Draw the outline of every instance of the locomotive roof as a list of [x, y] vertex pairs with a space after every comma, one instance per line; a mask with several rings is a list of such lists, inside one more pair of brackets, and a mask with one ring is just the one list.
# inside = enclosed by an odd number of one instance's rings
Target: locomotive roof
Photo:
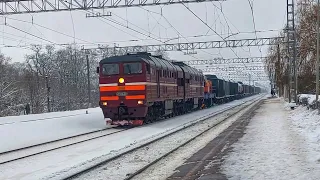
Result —
[[128, 54], [126, 55], [109, 57], [101, 60], [100, 63], [101, 64], [106, 63], [110, 63], [129, 62], [143, 61], [145, 62], [156, 67], [173, 70], [177, 70], [181, 69], [179, 68], [175, 65], [169, 61], [165, 59], [161, 58], [161, 56], [153, 56], [149, 53], [147, 53], [141, 52], [143, 53], [132, 54]]
[[172, 61], [172, 63], [176, 65], [181, 67], [185, 72], [190, 72], [188, 73], [193, 74], [202, 75], [202, 72], [198, 70], [197, 69], [190, 66], [181, 61]]
[[214, 75], [212, 75], [206, 74], [208, 75], [204, 75], [209, 79], [220, 79], [216, 77], [218, 76]]
[[164, 59], [160, 56], [153, 56], [149, 53], [142, 52], [140, 53], [134, 54], [130, 54], [119, 56], [115, 56], [106, 58], [100, 61], [100, 64], [107, 63], [132, 62], [141, 61], [142, 61], [159, 68], [172, 70], [181, 71], [181, 67], [185, 72], [190, 72], [188, 73], [193, 74], [202, 75], [202, 72], [182, 62], [178, 62], [178, 61], [175, 62]]

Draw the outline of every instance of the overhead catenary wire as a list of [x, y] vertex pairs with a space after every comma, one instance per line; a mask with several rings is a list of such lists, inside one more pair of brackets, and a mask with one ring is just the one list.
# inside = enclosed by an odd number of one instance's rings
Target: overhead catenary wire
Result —
[[[248, 1], [250, 8], [252, 17], [253, 25], [255, 33], [256, 39], [258, 38], [257, 35], [256, 30], [256, 26], [254, 14], [253, 5], [253, 1], [248, 0]], [[258, 46], [259, 51], [260, 51], [261, 56], [262, 58], [262, 53], [261, 48], [262, 47]]]
[[[99, 45], [99, 42], [92, 42], [82, 39], [78, 38], [74, 36], [69, 35], [65, 33], [52, 29], [42, 25], [38, 24], [34, 22], [31, 22], [23, 20], [13, 18], [9, 17], [5, 17], [8, 19], [9, 19], [21, 22], [32, 24], [38, 26], [47, 30], [49, 30], [62, 35], [69, 37], [73, 39], [76, 39], [80, 41], [85, 42], [88, 44], [97, 45]], [[68, 43], [54, 43], [57, 45], [68, 45]], [[113, 26], [115, 28], [128, 34], [128, 33], [108, 23], [108, 25]], [[27, 47], [25, 46], [9, 46], [12, 47]], [[129, 35], [130, 35], [139, 39], [139, 38], [129, 33]], [[106, 22], [102, 20], [100, 19], [98, 20], [101, 20], [101, 21], [106, 23]], [[118, 41], [112, 41], [115, 42], [120, 42]], [[80, 44], [82, 43], [78, 43], [76, 44]], [[142, 40], [141, 38], [140, 40]]]
[[10, 19], [16, 21], [22, 22], [35, 25], [36, 26], [40, 27], [53, 32], [69, 37], [73, 39], [79, 40], [80, 41], [89, 43], [94, 44], [96, 44], [89, 41], [75, 37], [71, 35], [69, 35], [65, 33], [49, 28], [40, 24], [34, 22], [30, 22], [25, 20], [18, 19], [10, 17], [5, 17], [6, 19]]
[[[228, 29], [230, 29], [231, 34], [236, 34], [234, 33], [233, 33], [231, 29], [228, 21], [230, 21], [230, 23], [238, 32], [239, 33], [240, 31], [230, 20], [225, 14], [222, 7], [222, 3], [220, 1], [220, 7], [219, 7], [212, 2], [211, 2], [213, 6], [220, 10], [221, 13], [228, 27]], [[248, 47], [248, 51], [247, 51], [242, 47], [241, 47], [244, 51], [249, 53], [250, 56], [252, 56], [250, 51], [250, 47]], [[207, 32], [211, 31], [210, 30], [209, 28]], [[228, 36], [228, 38], [230, 37], [232, 36]]]
[[[146, 34], [132, 28], [128, 26], [126, 26], [114, 20], [110, 19], [106, 19], [106, 18], [102, 16], [101, 18], [105, 19], [114, 23], [118, 25], [122, 26], [131, 30], [138, 33], [150, 38], [151, 38], [162, 43], [166, 43], [164, 42], [160, 39], [157, 39], [149, 35], [146, 35]], [[195, 57], [189, 54], [187, 54], [194, 58], [199, 59]], [[89, 11], [87, 10], [86, 10], [84, 11]], [[94, 11], [93, 9], [92, 11]]]
[[[170, 26], [172, 28], [176, 31], [178, 35], [179, 35], [183, 38], [188, 42], [190, 42], [187, 38], [180, 33], [170, 22], [163, 14], [164, 13], [159, 13], [152, 11], [147, 10], [141, 7], [143, 9], [149, 12], [151, 12], [162, 16], [165, 20]], [[203, 50], [200, 50], [206, 53], [212, 55], [216, 55]]]
[[[215, 33], [224, 41], [226, 42], [226, 39], [219, 34], [213, 29], [196, 14], [188, 7], [182, 2], [180, 3], [190, 12], [199, 20], [204, 24]], [[240, 58], [236, 52], [230, 47], [231, 51], [239, 58]], [[247, 69], [247, 67], [243, 62], [243, 64]]]
[[16, 27], [12, 26], [8, 24], [5, 25], [16, 30], [20, 31], [29, 35], [35, 37], [44, 41], [46, 41], [55, 45], [57, 43], [54, 43], [54, 42], [47, 39], [45, 39], [36, 35], [30, 33], [26, 31], [20, 29]]
[[[220, 9], [221, 12], [227, 25], [230, 30], [232, 34], [231, 36], [238, 34], [240, 34], [240, 30], [232, 23], [224, 13], [222, 8], [222, 4], [223, 3], [219, 2], [220, 4], [220, 8], [216, 6], [213, 2], [211, 2], [213, 6], [219, 9]], [[280, 30], [271, 30], [261, 31], [257, 31], [255, 27], [255, 20], [254, 22], [254, 31], [252, 31], [256, 34], [258, 32], [262, 32], [275, 31], [282, 31]], [[233, 33], [229, 25], [228, 20], [229, 20], [231, 24], [238, 32], [239, 33]], [[248, 51], [247, 51], [242, 47], [241, 47], [244, 51], [249, 52], [250, 57], [252, 57], [251, 50], [250, 52], [250, 47], [248, 47]], [[259, 49], [261, 54], [261, 58], [262, 57], [262, 53], [260, 47]], [[253, 10], [252, 8], [252, 12], [253, 14]], [[257, 39], [257, 35], [256, 35], [256, 39]], [[251, 6], [250, 2], [249, 3]], [[244, 65], [246, 66], [245, 63]], [[254, 19], [254, 16], [253, 17]], [[208, 31], [209, 33], [209, 30]]]

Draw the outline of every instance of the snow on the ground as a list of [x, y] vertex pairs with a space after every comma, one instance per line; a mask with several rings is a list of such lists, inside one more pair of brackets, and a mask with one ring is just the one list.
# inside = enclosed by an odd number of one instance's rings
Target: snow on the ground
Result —
[[71, 111], [55, 112], [46, 113], [38, 114], [34, 114], [15, 116], [10, 116], [0, 117], [0, 125], [12, 124], [20, 122], [29, 122], [42, 120], [55, 119], [63, 117], [72, 116], [74, 116], [86, 114], [86, 111], [88, 111], [88, 113], [100, 113], [101, 111], [101, 110], [98, 106], [97, 108], [93, 108], [76, 110]]
[[307, 145], [306, 147], [308, 151], [308, 160], [312, 162], [320, 164], [320, 115], [318, 114], [318, 110], [309, 110], [308, 111], [306, 107], [301, 106], [290, 112], [290, 118], [292, 122], [292, 126], [294, 130], [295, 130], [302, 136], [303, 136]]
[[245, 132], [246, 133], [238, 142], [233, 145], [234, 148], [232, 152], [227, 156], [223, 165], [223, 171], [229, 179], [266, 179], [289, 180], [293, 179], [298, 180], [303, 180], [308, 179], [315, 180], [320, 177], [320, 167], [319, 162], [312, 161], [308, 158], [310, 155], [307, 149], [307, 144], [304, 137], [300, 135], [291, 127], [293, 123], [289, 116], [291, 110], [283, 108], [283, 105], [279, 99], [268, 99], [257, 112], [249, 124]]
[[42, 178], [47, 179], [50, 177], [54, 179], [60, 179], [61, 175], [79, 170], [104, 159], [109, 158], [122, 151], [135, 146], [138, 142], [147, 141], [153, 137], [163, 134], [174, 128], [180, 127], [187, 123], [195, 120], [214, 112], [220, 111], [229, 107], [241, 104], [245, 102], [258, 97], [259, 96], [254, 96], [235, 101], [225, 104], [184, 115], [175, 117], [167, 120], [131, 129], [98, 139], [60, 149], [28, 158], [23, 159], [6, 164], [0, 165], [0, 179], [29, 179], [33, 180]]
[[[306, 100], [308, 104], [308, 105], [312, 105], [316, 104], [316, 95], [310, 94], [300, 94], [298, 95], [299, 101], [299, 102], [303, 103], [304, 100]], [[318, 101], [320, 102], [320, 98]]]
[[[215, 116], [207, 120], [185, 129], [182, 131], [173, 134], [165, 138], [155, 142], [151, 144], [146, 147], [125, 155], [120, 157], [120, 158], [108, 163], [81, 176], [77, 177], [78, 180], [97, 179], [101, 179], [118, 180], [126, 178], [127, 174], [131, 174], [135, 172], [149, 163], [162, 156], [175, 148], [191, 139], [207, 129], [220, 122], [233, 111], [234, 112], [239, 109], [229, 111], [231, 112]], [[219, 127], [224, 127], [221, 125], [214, 128], [216, 131], [220, 130]], [[146, 177], [140, 179], [151, 179]], [[202, 146], [206, 144], [202, 142]], [[158, 178], [152, 177], [159, 180], [158, 176]], [[210, 139], [213, 137], [211, 135]], [[207, 137], [207, 142], [209, 141]], [[159, 169], [164, 169], [163, 167]]]
[[15, 149], [32, 145], [46, 142], [58, 139], [75, 135], [105, 128], [105, 123], [104, 118], [102, 112], [100, 108], [93, 108], [88, 110], [88, 114], [86, 114], [86, 110], [81, 110], [40, 114], [20, 116], [14, 116], [4, 117], [0, 118], [0, 152], [3, 152]]
[[[193, 140], [185, 146], [181, 147], [168, 156], [163, 158], [140, 174], [133, 178], [133, 180], [163, 180], [175, 173], [177, 167], [178, 167], [185, 163], [186, 159], [190, 158], [194, 154], [205, 147], [210, 141], [215, 138], [221, 133], [234, 123], [240, 116], [244, 114], [246, 110], [257, 104], [251, 105], [244, 110], [229, 118], [225, 121], [206, 132], [202, 135]], [[216, 121], [216, 119], [223, 119], [233, 112], [238, 112], [236, 111], [240, 109], [235, 109], [227, 113], [215, 116], [211, 121]]]

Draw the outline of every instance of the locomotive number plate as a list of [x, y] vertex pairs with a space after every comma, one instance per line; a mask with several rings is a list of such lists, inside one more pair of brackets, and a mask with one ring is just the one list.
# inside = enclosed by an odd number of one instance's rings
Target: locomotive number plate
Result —
[[117, 92], [116, 95], [119, 96], [126, 96], [127, 94], [127, 92]]

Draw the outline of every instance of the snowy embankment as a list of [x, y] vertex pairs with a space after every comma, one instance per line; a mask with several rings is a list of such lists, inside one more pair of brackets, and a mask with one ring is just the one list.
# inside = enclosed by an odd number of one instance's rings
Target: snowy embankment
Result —
[[309, 161], [318, 164], [320, 164], [320, 115], [318, 114], [318, 110], [308, 110], [306, 107], [300, 106], [295, 109], [295, 110], [291, 111], [289, 117], [291, 121], [292, 122], [291, 127], [300, 134], [303, 138], [306, 145], [306, 150], [309, 152], [307, 158]]
[[230, 179], [277, 179], [282, 180], [295, 179], [299, 180], [310, 179], [314, 180], [319, 179], [320, 175], [320, 116], [314, 111], [309, 111], [306, 107], [300, 106], [294, 110], [290, 110], [290, 107], [280, 99], [271, 99], [266, 101], [251, 120], [245, 132], [245, 135], [236, 143], [232, 145], [233, 149], [225, 158], [223, 169], [224, 174]]
[[[183, 115], [174, 117], [170, 119], [127, 130], [122, 133], [116, 133], [102, 138], [89, 141], [84, 144], [78, 144], [42, 154], [28, 158], [23, 159], [6, 164], [0, 165], [0, 179], [32, 179], [61, 179], [62, 176], [84, 169], [92, 165], [115, 156], [120, 153], [135, 147], [142, 143], [146, 142], [182, 127], [193, 122], [205, 117], [241, 104], [259, 97], [261, 95], [256, 95], [217, 106]], [[69, 125], [69, 129], [73, 130], [77, 123], [72, 126]], [[85, 126], [93, 125], [87, 121]], [[59, 126], [64, 130], [67, 128]], [[51, 121], [40, 121], [43, 122], [53, 122]], [[63, 122], [56, 122], [60, 125]], [[93, 122], [94, 118], [89, 119]], [[89, 118], [93, 116], [85, 116]], [[34, 123], [26, 123], [30, 125]], [[47, 136], [45, 133], [43, 136]]]
[[[35, 114], [19, 116], [15, 116], [1, 117], [0, 120], [0, 152], [3, 152], [42, 143], [76, 135], [93, 131], [103, 129], [105, 128], [105, 124], [104, 119], [102, 112], [100, 108], [89, 108], [91, 109], [86, 109], [71, 111], [60, 112], [56, 112], [40, 114]], [[88, 114], [85, 112], [88, 111]]]
[[36, 121], [43, 120], [54, 119], [58, 118], [75, 116], [79, 115], [83, 115], [87, 113], [92, 113], [101, 112], [101, 110], [98, 106], [98, 108], [93, 108], [76, 110], [70, 111], [58, 112], [54, 112], [38, 114], [34, 114], [15, 116], [10, 116], [0, 117], [0, 125], [11, 124], [21, 122]]
[[[316, 107], [320, 108], [320, 101], [319, 99], [317, 104], [316, 99], [316, 95], [310, 94], [299, 94], [298, 97], [299, 100], [299, 104], [306, 106], [309, 108], [314, 109], [318, 108]], [[317, 105], [318, 103], [318, 107]]]

